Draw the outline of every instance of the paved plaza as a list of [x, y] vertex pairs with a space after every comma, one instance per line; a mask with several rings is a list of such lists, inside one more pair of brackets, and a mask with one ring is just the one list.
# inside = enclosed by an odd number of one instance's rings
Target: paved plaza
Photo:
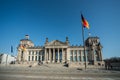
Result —
[[79, 70], [76, 68], [71, 68], [65, 67], [60, 64], [43, 64], [45, 65], [31, 67], [27, 66], [10, 65], [0, 65], [0, 80], [120, 80], [120, 71], [110, 71], [106, 70], [92, 69], [83, 70]]

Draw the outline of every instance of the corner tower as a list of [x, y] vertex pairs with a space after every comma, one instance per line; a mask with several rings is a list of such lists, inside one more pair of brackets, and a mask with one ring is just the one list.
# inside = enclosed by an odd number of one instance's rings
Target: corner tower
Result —
[[34, 47], [34, 46], [33, 42], [29, 39], [29, 35], [25, 35], [25, 38], [20, 40], [20, 43], [17, 48], [18, 50], [18, 55], [17, 59], [18, 63], [20, 61], [26, 61], [27, 56], [26, 55], [26, 49], [29, 47]]
[[86, 41], [85, 40], [85, 45], [88, 49], [88, 58], [89, 64], [92, 64], [101, 65], [102, 57], [102, 45], [101, 45], [99, 37], [88, 37]]

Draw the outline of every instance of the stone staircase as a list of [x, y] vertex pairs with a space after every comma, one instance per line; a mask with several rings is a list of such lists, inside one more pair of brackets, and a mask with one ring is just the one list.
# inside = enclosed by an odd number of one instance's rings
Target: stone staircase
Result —
[[61, 68], [65, 67], [64, 64], [60, 64], [59, 62], [59, 64], [55, 63], [50, 63], [48, 64], [42, 64], [45, 66], [53, 68]]

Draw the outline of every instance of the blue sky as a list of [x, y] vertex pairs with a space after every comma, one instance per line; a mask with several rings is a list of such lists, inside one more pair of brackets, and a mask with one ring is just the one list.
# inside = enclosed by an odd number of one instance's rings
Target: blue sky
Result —
[[88, 36], [88, 32], [91, 32], [91, 36], [96, 36], [100, 37], [101, 44], [103, 45], [103, 58], [107, 58], [116, 56], [120, 56], [120, 46], [119, 48], [120, 42], [120, 25], [119, 27], [120, 21], [120, 0], [0, 0], [0, 53], [6, 53], [10, 54], [10, 49], [11, 45], [13, 46], [14, 50], [14, 54], [17, 54], [17, 47], [20, 39], [24, 38], [24, 35], [28, 34], [35, 45], [44, 45], [46, 37], [48, 37], [49, 41], [55, 40], [57, 39], [61, 41], [65, 41], [66, 36], [68, 36], [71, 45], [78, 45], [83, 44], [82, 41], [81, 23], [80, 12], [82, 12], [84, 16], [88, 21], [90, 25], [90, 29], [89, 30], [85, 29], [85, 40]]

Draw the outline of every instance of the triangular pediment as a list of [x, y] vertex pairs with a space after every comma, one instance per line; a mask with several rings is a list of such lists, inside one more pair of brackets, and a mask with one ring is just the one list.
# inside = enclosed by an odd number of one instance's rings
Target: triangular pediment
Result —
[[62, 42], [58, 40], [54, 40], [52, 41], [47, 43], [46, 46], [66, 46], [68, 45], [64, 42]]

